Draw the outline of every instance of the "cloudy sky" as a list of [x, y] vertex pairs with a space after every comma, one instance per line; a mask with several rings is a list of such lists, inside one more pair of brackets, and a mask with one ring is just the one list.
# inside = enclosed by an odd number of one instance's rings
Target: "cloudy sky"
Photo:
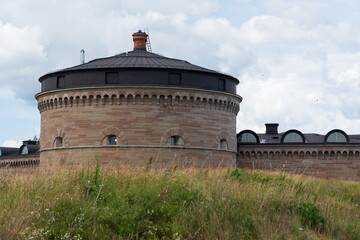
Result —
[[237, 122], [237, 130], [250, 129], [260, 132], [265, 132], [264, 122], [276, 122], [280, 124], [279, 130], [284, 131], [295, 128], [305, 133], [315, 132], [325, 134], [332, 129], [339, 128], [350, 134], [360, 132], [360, 2], [356, 0], [185, 0], [177, 1], [151, 0], [77, 0], [0, 0], [0, 146], [19, 146], [22, 140], [32, 138], [40, 133], [40, 116], [34, 96], [40, 89], [38, 78], [47, 72], [79, 64], [79, 51], [85, 48], [87, 61], [131, 50], [133, 45], [131, 34], [139, 29], [149, 28], [153, 52], [160, 53], [168, 57], [183, 59], [197, 65], [226, 72], [238, 78], [240, 82], [237, 91], [243, 97]]

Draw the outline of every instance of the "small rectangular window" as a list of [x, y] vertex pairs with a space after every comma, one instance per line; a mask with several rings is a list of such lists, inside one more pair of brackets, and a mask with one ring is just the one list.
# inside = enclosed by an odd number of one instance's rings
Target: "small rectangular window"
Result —
[[58, 76], [57, 79], [57, 88], [61, 88], [65, 87], [65, 76]]
[[225, 82], [226, 84], [225, 79], [219, 78], [218, 81], [218, 89], [221, 90], [225, 90], [225, 86], [226, 88], [225, 84]]
[[106, 75], [106, 84], [118, 84], [119, 82], [119, 73], [117, 72], [107, 72]]
[[169, 73], [169, 85], [181, 85], [181, 73]]

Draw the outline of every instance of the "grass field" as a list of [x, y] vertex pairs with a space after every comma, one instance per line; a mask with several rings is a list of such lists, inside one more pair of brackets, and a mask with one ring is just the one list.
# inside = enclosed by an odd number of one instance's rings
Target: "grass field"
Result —
[[178, 169], [174, 168], [157, 170], [150, 167], [134, 169], [126, 166], [119, 166], [112, 169], [102, 169], [96, 165], [91, 167], [87, 166], [76, 169], [51, 169], [31, 175], [14, 176], [1, 173], [0, 180], [0, 239], [360, 239], [360, 183], [344, 182], [311, 178], [280, 173], [272, 173], [239, 169]]

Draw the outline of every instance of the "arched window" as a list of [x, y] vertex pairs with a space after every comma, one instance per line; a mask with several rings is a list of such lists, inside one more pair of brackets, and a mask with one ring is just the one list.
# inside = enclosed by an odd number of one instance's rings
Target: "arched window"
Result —
[[281, 139], [281, 143], [305, 143], [305, 138], [303, 134], [300, 131], [296, 130], [290, 130], [283, 134], [283, 135]]
[[29, 154], [28, 148], [29, 147], [25, 146], [21, 149], [21, 155], [25, 155]]
[[226, 140], [225, 139], [221, 139], [223, 140], [220, 140], [220, 149], [224, 150], [228, 150], [228, 144]]
[[337, 129], [335, 129], [326, 134], [325, 138], [325, 142], [328, 143], [348, 143], [349, 141], [349, 139], [347, 135], [344, 131]]
[[55, 147], [62, 147], [63, 141], [64, 140], [60, 137], [58, 137], [56, 138], [54, 143]]
[[256, 133], [250, 130], [243, 130], [237, 135], [238, 143], [243, 144], [255, 144], [259, 143], [259, 139]]
[[118, 140], [116, 135], [108, 135], [106, 138], [106, 145], [117, 145], [117, 142]]
[[160, 143], [161, 146], [168, 146], [166, 147], [173, 146], [189, 146], [189, 139], [183, 130], [178, 128], [179, 127], [174, 127], [166, 130], [161, 138]]

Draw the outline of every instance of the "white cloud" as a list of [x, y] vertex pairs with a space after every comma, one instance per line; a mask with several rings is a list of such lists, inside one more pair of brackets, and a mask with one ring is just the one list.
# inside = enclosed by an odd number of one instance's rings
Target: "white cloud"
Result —
[[46, 58], [44, 51], [44, 46], [39, 43], [41, 36], [39, 28], [18, 28], [9, 23], [4, 23], [0, 21], [0, 68], [5, 69], [11, 67], [22, 67], [18, 65], [25, 62], [31, 62], [33, 64], [44, 62]]
[[3, 144], [2, 145], [2, 146], [7, 147], [17, 147], [17, 148], [21, 146], [22, 145], [22, 141], [20, 140], [5, 140]]
[[4, 89], [5, 88], [10, 89], [16, 93], [17, 97], [24, 99], [33, 100], [33, 94], [37, 91], [38, 87], [34, 78], [34, 73], [40, 72], [42, 68], [41, 66], [46, 63], [46, 55], [44, 49], [44, 47], [41, 42], [41, 30], [37, 27], [17, 27], [10, 23], [5, 23], [0, 20], [0, 83]]
[[171, 1], [156, 0], [148, 1], [141, 1], [143, 2], [128, 0], [122, 0], [120, 6], [128, 12], [133, 13], [144, 13], [148, 11], [155, 11], [165, 13], [168, 15], [173, 15], [179, 13], [185, 13], [190, 16], [202, 16], [210, 14], [218, 9], [218, 2], [214, 0], [193, 0]]

